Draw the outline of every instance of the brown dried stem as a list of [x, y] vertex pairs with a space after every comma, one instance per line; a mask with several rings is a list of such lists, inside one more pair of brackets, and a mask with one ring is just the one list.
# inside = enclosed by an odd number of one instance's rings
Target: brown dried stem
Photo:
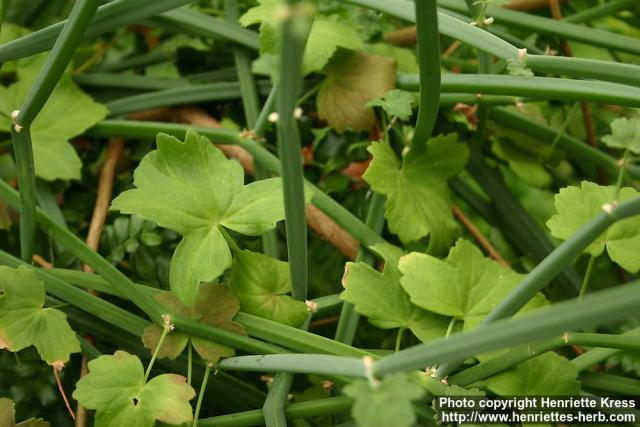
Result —
[[464, 213], [461, 209], [454, 205], [452, 205], [452, 210], [454, 215], [474, 238], [490, 257], [498, 262], [503, 266], [510, 267], [510, 265], [492, 245], [488, 240]]

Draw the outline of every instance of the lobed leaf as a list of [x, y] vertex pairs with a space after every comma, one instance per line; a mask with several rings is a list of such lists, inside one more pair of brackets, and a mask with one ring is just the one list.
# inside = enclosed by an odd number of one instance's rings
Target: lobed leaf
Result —
[[62, 312], [52, 308], [44, 308], [45, 298], [45, 289], [43, 284], [32, 269], [24, 266], [15, 269], [0, 265], [0, 349], [5, 348], [14, 353], [32, 345], [35, 346], [41, 358], [50, 365], [55, 365], [69, 361], [71, 353], [81, 352], [80, 346], [75, 334], [67, 322], [66, 315]]
[[171, 374], [165, 374], [152, 378], [149, 382], [145, 382], [143, 366], [137, 357], [123, 351], [118, 351], [113, 355], [103, 355], [89, 362], [89, 374], [78, 381], [73, 396], [78, 402], [87, 408], [96, 410], [95, 427], [123, 425], [134, 427], [152, 427], [158, 421], [170, 424], [180, 424], [193, 421], [192, 411], [189, 401], [195, 397], [195, 392], [182, 376]]
[[189, 130], [184, 142], [163, 133], [157, 136], [157, 149], [144, 157], [134, 174], [134, 183], [137, 188], [122, 193], [113, 202], [112, 207], [125, 213], [136, 214], [177, 232], [184, 236], [172, 258], [170, 269], [170, 288], [187, 305], [192, 305], [195, 301], [200, 283], [213, 281], [230, 267], [232, 261], [230, 249], [218, 227], [222, 226], [247, 235], [259, 235], [275, 227], [275, 223], [285, 218], [280, 177], [267, 179], [244, 185], [244, 174], [241, 166], [235, 161], [226, 159], [221, 151], [206, 138]]
[[439, 136], [428, 141], [426, 149], [409, 151], [401, 162], [387, 142], [375, 142], [368, 148], [373, 158], [363, 177], [371, 186], [374, 191], [384, 194], [388, 197], [385, 207], [385, 213], [390, 231], [398, 235], [403, 242], [411, 242], [430, 235], [430, 251], [441, 252], [448, 248], [456, 233], [456, 226], [449, 204], [449, 191], [446, 180], [460, 172], [468, 158], [468, 150], [465, 145], [456, 143], [457, 136], [453, 133], [445, 136]]
[[[555, 197], [555, 206], [558, 213], [547, 221], [547, 225], [554, 237], [564, 240], [572, 236], [581, 227], [602, 211], [605, 205], [613, 202], [616, 190], [614, 186], [602, 186], [591, 182], [583, 181], [579, 187], [571, 186], [563, 188]], [[588, 246], [584, 251], [594, 256], [600, 256], [606, 248], [608, 254], [611, 259], [626, 270], [635, 273], [640, 270], [640, 217], [634, 216], [617, 222]], [[629, 187], [621, 188], [618, 198], [619, 203], [639, 196], [638, 191]]]
[[401, 274], [397, 266], [402, 253], [399, 248], [385, 244], [371, 246], [371, 250], [381, 256], [386, 261], [382, 274], [366, 264], [349, 262], [346, 266], [343, 281], [344, 290], [340, 296], [341, 300], [354, 304], [356, 312], [368, 317], [370, 323], [382, 329], [401, 328], [410, 329], [420, 340], [427, 341], [445, 335], [449, 319], [418, 307], [411, 302], [409, 296], [401, 286], [400, 281]]

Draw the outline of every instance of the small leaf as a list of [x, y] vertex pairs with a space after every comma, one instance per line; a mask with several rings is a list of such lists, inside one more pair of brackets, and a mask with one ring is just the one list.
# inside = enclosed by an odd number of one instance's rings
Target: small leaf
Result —
[[540, 161], [530, 153], [520, 149], [516, 146], [497, 139], [493, 141], [492, 150], [499, 158], [507, 162], [510, 168], [517, 175], [526, 182], [538, 188], [544, 188], [549, 186], [552, 182], [552, 177]]
[[547, 352], [541, 355], [523, 362], [512, 368], [496, 375], [487, 380], [480, 383], [493, 392], [501, 396], [578, 396], [580, 391], [580, 383], [577, 379], [578, 372], [575, 366], [567, 359], [553, 352]]
[[356, 131], [368, 130], [375, 122], [375, 117], [371, 108], [366, 107], [366, 103], [373, 99], [381, 97], [395, 87], [396, 61], [384, 57], [366, 54], [362, 52], [339, 51], [325, 69], [327, 77], [322, 85], [317, 98], [317, 105], [319, 117], [327, 122], [340, 133], [350, 128]]
[[447, 249], [455, 236], [456, 226], [449, 204], [449, 192], [447, 180], [461, 171], [468, 157], [468, 148], [463, 144], [456, 144], [456, 134], [432, 138], [423, 150], [410, 150], [403, 160], [399, 160], [387, 142], [378, 142], [371, 144], [368, 150], [373, 156], [371, 163], [363, 177], [371, 186], [374, 191], [387, 195], [388, 199], [385, 206], [385, 213], [390, 231], [398, 235], [403, 242], [411, 242], [430, 235], [430, 250], [442, 252]]
[[43, 308], [45, 301], [45, 289], [43, 284], [32, 269], [24, 266], [14, 269], [4, 266], [0, 266], [0, 348], [6, 348], [10, 351], [16, 352], [32, 345], [36, 347], [41, 358], [50, 365], [61, 362], [66, 363], [69, 359], [71, 353], [81, 352], [80, 346], [75, 334], [67, 322], [65, 314], [52, 308]]
[[359, 313], [368, 317], [369, 322], [382, 329], [403, 328], [409, 328], [421, 341], [427, 341], [439, 337], [444, 336], [449, 322], [447, 318], [429, 312], [418, 307], [411, 303], [409, 296], [400, 285], [400, 272], [397, 266], [402, 252], [399, 248], [389, 245], [380, 244], [372, 246], [371, 250], [384, 258], [385, 266], [382, 273], [363, 263], [347, 263], [343, 280], [343, 285], [345, 289], [341, 294], [340, 298], [355, 305], [355, 310]]
[[377, 43], [375, 44], [365, 46], [365, 51], [368, 53], [393, 59], [397, 62], [397, 68], [398, 72], [410, 74], [417, 74], [419, 70], [415, 53], [409, 49], [400, 47], [385, 43]]
[[171, 374], [165, 374], [155, 377], [145, 384], [143, 365], [138, 358], [123, 351], [118, 351], [113, 355], [101, 356], [89, 362], [89, 374], [78, 381], [73, 396], [79, 403], [87, 408], [97, 410], [95, 427], [121, 426], [142, 427], [152, 427], [156, 420], [170, 424], [180, 424], [192, 421], [192, 412], [189, 401], [195, 397], [195, 392], [182, 376]]
[[[598, 214], [602, 212], [603, 206], [613, 201], [615, 194], [615, 186], [601, 186], [591, 182], [583, 181], [580, 187], [572, 186], [563, 188], [555, 197], [555, 205], [557, 212], [547, 223], [552, 235], [557, 238], [565, 240], [572, 236], [584, 225]], [[636, 216], [617, 222], [590, 244], [584, 251], [594, 256], [599, 256], [606, 249], [610, 258], [626, 270], [636, 274], [640, 269], [640, 217]], [[618, 199], [620, 202], [631, 199], [640, 195], [635, 189], [629, 187], [621, 188]]]
[[636, 154], [640, 154], [640, 119], [636, 118], [629, 119], [627, 118], [617, 118], [611, 124], [612, 133], [603, 137], [602, 140], [607, 146], [614, 148], [627, 149]]
[[0, 398], [0, 427], [48, 427], [51, 425], [49, 423], [41, 419], [31, 418], [22, 422], [15, 424], [15, 415], [14, 402], [9, 399], [5, 398]]
[[240, 301], [241, 306], [245, 312], [295, 327], [301, 326], [308, 316], [308, 311], [304, 302], [296, 300], [287, 294], [291, 291], [291, 285], [288, 264], [265, 255], [246, 250], [242, 250], [235, 253], [231, 274], [231, 286]]
[[172, 259], [170, 270], [170, 287], [185, 304], [190, 305], [195, 301], [200, 283], [213, 281], [231, 265], [231, 252], [218, 227], [223, 226], [246, 235], [259, 235], [275, 227], [275, 223], [285, 218], [280, 178], [271, 178], [244, 185], [244, 174], [241, 166], [235, 161], [226, 159], [221, 151], [212, 145], [210, 141], [189, 130], [184, 142], [165, 134], [159, 134], [157, 138], [157, 149], [144, 157], [134, 174], [134, 183], [137, 188], [120, 194], [113, 202], [112, 207], [125, 213], [134, 213], [161, 226], [179, 232], [183, 237]]
[[425, 390], [405, 373], [395, 373], [386, 376], [374, 389], [366, 380], [359, 379], [343, 387], [345, 395], [353, 398], [352, 415], [359, 427], [409, 427], [415, 424], [416, 418], [411, 402], [423, 397]]
[[[479, 249], [461, 238], [451, 250], [446, 260], [441, 260], [429, 255], [415, 252], [400, 258], [399, 268], [403, 275], [400, 281], [403, 287], [411, 297], [411, 301], [418, 306], [438, 314], [451, 317], [464, 322], [464, 329], [469, 329], [475, 326], [519, 283], [524, 279], [524, 275], [519, 274], [482, 255]], [[543, 306], [547, 302], [540, 293], [521, 310], [526, 311]]]
[[[307, 41], [303, 58], [303, 71], [305, 75], [323, 69], [335, 53], [338, 48], [357, 50], [363, 48], [363, 43], [357, 32], [347, 25], [337, 21], [321, 17], [317, 17], [312, 24]], [[245, 26], [261, 23], [260, 30], [260, 53], [264, 55], [277, 54], [280, 49], [280, 26], [278, 21], [273, 19], [281, 13], [282, 2], [278, 0], [260, 0], [259, 5], [248, 10], [240, 19], [240, 23]]]
[[[176, 295], [170, 292], [162, 292], [153, 298], [173, 315], [178, 315], [196, 321], [240, 334], [245, 334], [243, 327], [232, 320], [239, 310], [239, 301], [227, 286], [215, 284], [201, 284], [195, 302], [191, 307], [187, 307]], [[217, 363], [221, 358], [233, 356], [235, 352], [233, 348], [220, 344], [211, 342], [176, 331], [167, 334], [158, 353], [158, 358], [167, 358], [174, 359], [183, 353], [190, 339], [199, 356], [210, 363]], [[153, 324], [145, 329], [142, 338], [144, 344], [152, 353], [156, 348], [163, 331], [159, 325]]]
[[414, 101], [413, 95], [408, 92], [396, 89], [387, 92], [382, 98], [377, 98], [371, 101], [366, 104], [367, 107], [382, 107], [387, 114], [392, 117], [396, 115], [400, 120], [405, 121], [409, 119], [412, 113], [412, 108]]

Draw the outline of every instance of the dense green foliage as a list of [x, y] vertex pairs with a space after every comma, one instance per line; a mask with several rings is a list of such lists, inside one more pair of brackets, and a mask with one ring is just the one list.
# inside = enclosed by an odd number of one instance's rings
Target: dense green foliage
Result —
[[640, 262], [640, 7], [633, 0], [520, 1], [391, 0], [0, 0], [0, 426], [74, 426], [88, 426], [221, 425], [406, 427], [437, 425], [436, 396], [640, 395], [640, 284], [634, 283]]

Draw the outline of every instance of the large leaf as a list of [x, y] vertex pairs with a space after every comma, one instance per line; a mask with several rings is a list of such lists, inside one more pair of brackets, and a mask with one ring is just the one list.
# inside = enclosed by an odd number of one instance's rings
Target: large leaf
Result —
[[[615, 186], [601, 186], [591, 182], [583, 181], [579, 187], [573, 186], [563, 188], [555, 197], [555, 205], [558, 213], [548, 220], [547, 224], [553, 236], [564, 240], [572, 236], [584, 225], [603, 210], [603, 206], [613, 202], [615, 195]], [[585, 250], [593, 256], [599, 256], [606, 248], [610, 258], [626, 270], [635, 273], [640, 270], [640, 217], [636, 216], [617, 222], [590, 244]], [[634, 188], [626, 187], [621, 189], [617, 201], [625, 201], [640, 195]]]
[[386, 93], [395, 87], [396, 64], [394, 60], [384, 57], [366, 54], [362, 52], [340, 51], [325, 68], [326, 78], [322, 85], [317, 98], [317, 105], [319, 117], [327, 121], [330, 126], [341, 132], [349, 128], [357, 131], [368, 130], [375, 122], [375, 117], [372, 109], [365, 104], [373, 99], [383, 97]]
[[0, 349], [6, 347], [9, 351], [16, 352], [32, 345], [36, 347], [41, 358], [50, 365], [57, 365], [68, 361], [71, 353], [80, 352], [80, 346], [75, 334], [67, 322], [65, 313], [52, 308], [44, 308], [45, 298], [45, 289], [43, 284], [32, 269], [24, 266], [14, 269], [4, 266], [0, 266]]
[[430, 235], [430, 250], [442, 252], [448, 248], [455, 236], [456, 225], [451, 212], [447, 180], [458, 173], [463, 168], [468, 156], [468, 150], [465, 145], [456, 143], [456, 134], [452, 134], [445, 136], [439, 136], [430, 140], [423, 150], [410, 150], [401, 162], [387, 142], [375, 142], [368, 148], [374, 157], [363, 177], [371, 186], [374, 191], [384, 194], [388, 197], [385, 207], [385, 213], [390, 231], [398, 235], [403, 242], [411, 242]]
[[[400, 282], [410, 296], [413, 303], [427, 310], [464, 322], [465, 330], [474, 327], [523, 279], [524, 275], [519, 274], [482, 255], [479, 249], [467, 241], [460, 239], [451, 250], [445, 261], [426, 254], [412, 253], [401, 258], [399, 264], [399, 268], [403, 275]], [[525, 311], [545, 305], [546, 300], [539, 294], [521, 310]]]
[[265, 255], [247, 250], [242, 250], [235, 253], [231, 274], [231, 286], [240, 301], [242, 311], [295, 327], [301, 326], [308, 316], [308, 310], [305, 303], [294, 299], [287, 294], [291, 291], [291, 284], [288, 264]]
[[498, 374], [482, 382], [490, 391], [502, 396], [578, 396], [580, 389], [580, 383], [577, 379], [578, 372], [575, 366], [567, 359], [553, 352], [547, 352], [541, 355], [521, 363], [513, 368]]
[[134, 174], [134, 183], [137, 188], [120, 194], [113, 202], [112, 208], [127, 213], [134, 213], [179, 233], [184, 237], [172, 258], [170, 270], [170, 288], [185, 304], [191, 305], [195, 300], [200, 282], [210, 282], [223, 273], [231, 264], [231, 254], [228, 245], [218, 227], [223, 226], [247, 235], [259, 235], [275, 227], [276, 222], [285, 218], [280, 178], [265, 179], [245, 186], [243, 168], [235, 161], [226, 159], [221, 151], [206, 138], [190, 130], [184, 142], [165, 134], [159, 134], [157, 138], [157, 149], [144, 157]]
[[[201, 284], [197, 297], [193, 305], [189, 308], [171, 292], [162, 292], [153, 298], [164, 307], [173, 315], [179, 315], [212, 326], [240, 334], [245, 334], [242, 326], [232, 320], [239, 310], [239, 301], [227, 286], [215, 284]], [[190, 339], [194, 348], [201, 358], [212, 363], [217, 363], [221, 358], [233, 356], [236, 352], [233, 348], [176, 331], [167, 334], [158, 352], [158, 357], [174, 359], [182, 354]], [[152, 352], [156, 349], [163, 331], [159, 325], [152, 324], [145, 329], [142, 338], [144, 345]]]
[[424, 390], [418, 383], [414, 381], [405, 373], [395, 373], [386, 376], [381, 382], [373, 387], [365, 380], [359, 379], [345, 386], [343, 390], [346, 395], [355, 399], [352, 408], [352, 414], [359, 427], [409, 427], [415, 424], [416, 418], [411, 402], [421, 398], [424, 394]]
[[170, 424], [180, 424], [192, 421], [192, 410], [189, 402], [195, 395], [195, 391], [186, 382], [184, 377], [172, 374], [163, 374], [145, 382], [143, 366], [138, 358], [123, 351], [118, 351], [113, 355], [101, 356], [89, 362], [89, 374], [78, 381], [73, 396], [83, 407], [96, 410], [95, 427], [123, 426], [132, 427], [153, 427], [156, 420]]
[[[71, 138], [79, 135], [106, 117], [108, 110], [102, 105], [97, 103], [76, 86], [70, 75], [65, 74], [60, 80], [47, 102], [32, 124], [31, 133], [36, 175], [46, 180], [65, 179], [80, 179], [82, 163], [75, 150], [69, 142]], [[18, 81], [8, 87], [0, 86], [0, 112], [10, 116], [13, 111], [19, 109], [34, 84], [35, 80], [45, 58], [36, 59], [26, 68], [18, 68]], [[0, 130], [9, 132], [11, 124], [9, 118], [0, 115]]]
[[341, 294], [341, 299], [354, 305], [357, 312], [368, 317], [369, 322], [382, 329], [403, 328], [409, 328], [421, 341], [427, 341], [444, 335], [449, 321], [446, 317], [431, 313], [414, 305], [410, 300], [409, 296], [400, 285], [400, 273], [397, 266], [402, 252], [399, 248], [385, 244], [379, 244], [370, 248], [385, 259], [385, 265], [382, 274], [365, 263], [347, 263], [343, 280], [343, 285], [345, 289]]

